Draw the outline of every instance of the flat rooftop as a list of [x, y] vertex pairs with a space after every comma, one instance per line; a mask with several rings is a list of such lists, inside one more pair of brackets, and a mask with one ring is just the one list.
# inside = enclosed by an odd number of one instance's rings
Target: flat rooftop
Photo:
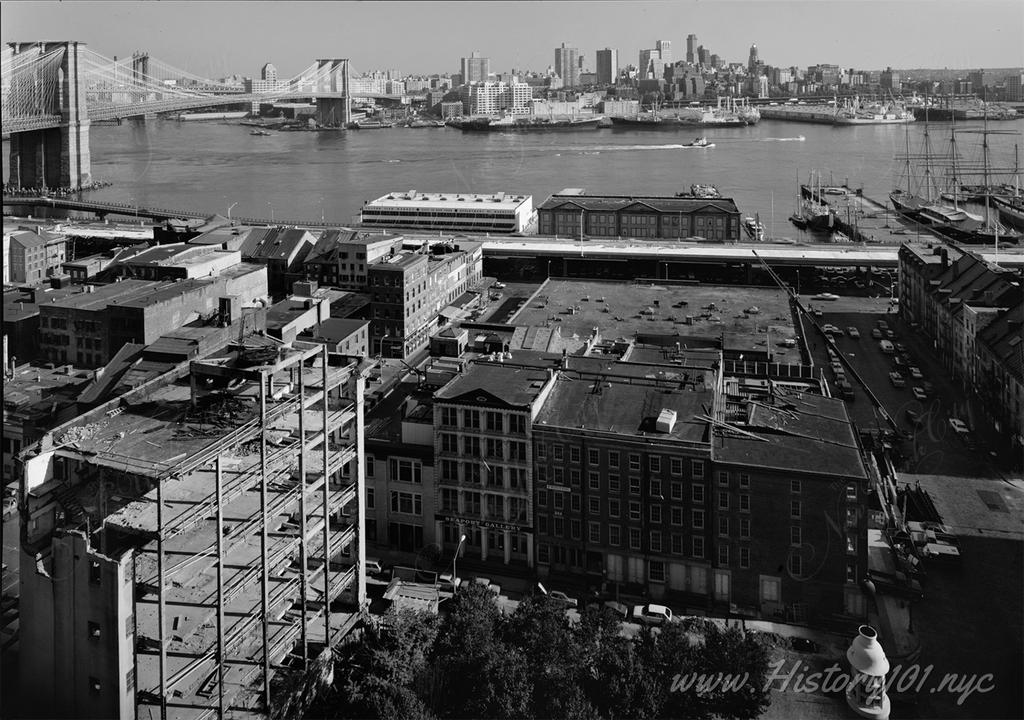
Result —
[[[608, 382], [598, 379], [571, 379], [560, 377], [535, 421], [535, 425], [557, 428], [585, 428], [632, 437], [640, 436], [652, 440], [660, 439], [702, 444], [709, 442], [709, 422], [694, 417], [705, 413], [703, 407], [712, 404], [714, 392], [706, 390], [667, 390], [663, 387], [657, 387]], [[662, 410], [676, 411], [676, 420], [670, 432], [656, 431], [655, 422]]]
[[502, 193], [488, 194], [440, 193], [423, 193], [412, 190], [404, 193], [390, 193], [367, 203], [366, 207], [384, 207], [407, 208], [429, 207], [435, 209], [466, 209], [482, 205], [491, 208], [514, 209], [525, 203], [532, 203], [532, 196]]
[[724, 332], [727, 347], [765, 351], [770, 340], [774, 360], [780, 362], [799, 362], [799, 348], [780, 348], [779, 341], [797, 336], [787, 294], [776, 288], [707, 285], [639, 284], [628, 282], [613, 283], [566, 279], [550, 279], [542, 286], [534, 297], [510, 322], [519, 325], [561, 327], [562, 337], [589, 337], [596, 326], [604, 340], [633, 338], [637, 333], [644, 335], [677, 336], [681, 349], [686, 349], [689, 337], [697, 347], [707, 347], [707, 339], [720, 340]]

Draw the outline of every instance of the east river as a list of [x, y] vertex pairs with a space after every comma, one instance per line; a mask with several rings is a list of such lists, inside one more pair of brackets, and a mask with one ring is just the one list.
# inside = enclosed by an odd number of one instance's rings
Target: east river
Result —
[[[907, 137], [901, 125], [843, 127], [765, 120], [752, 127], [663, 131], [603, 129], [563, 133], [465, 133], [452, 128], [389, 129], [331, 132], [273, 132], [268, 136], [250, 136], [250, 128], [236, 124], [151, 120], [144, 124], [97, 125], [90, 128], [93, 179], [112, 182], [112, 186], [87, 194], [91, 198], [202, 211], [245, 217], [350, 222], [364, 202], [393, 191], [531, 194], [536, 205], [561, 188], [584, 188], [589, 192], [628, 195], [670, 195], [688, 188], [691, 183], [711, 183], [736, 201], [743, 215], [759, 214], [772, 236], [795, 237], [800, 233], [786, 221], [795, 206], [798, 182], [807, 182], [811, 171], [821, 174], [823, 184], [848, 182], [881, 202], [902, 176]], [[991, 135], [992, 167], [1013, 168], [1023, 122], [1011, 121], [990, 126], [1016, 135]], [[956, 133], [963, 160], [981, 163], [980, 136]], [[935, 153], [948, 152], [950, 129], [946, 123], [929, 126]], [[924, 123], [910, 125], [909, 142], [912, 153], [921, 153]], [[705, 135], [715, 148], [683, 148], [698, 134]], [[3, 143], [4, 178], [8, 173], [9, 143]], [[982, 183], [981, 177], [964, 178], [964, 182]]]

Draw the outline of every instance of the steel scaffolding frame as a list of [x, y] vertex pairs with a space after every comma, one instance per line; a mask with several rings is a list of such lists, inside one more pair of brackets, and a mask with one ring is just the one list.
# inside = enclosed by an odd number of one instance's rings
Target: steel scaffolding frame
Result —
[[[156, 480], [156, 558], [157, 652], [140, 647], [137, 634], [133, 661], [138, 675], [138, 658], [158, 654], [158, 694], [136, 691], [136, 716], [143, 705], [158, 705], [161, 719], [168, 718], [168, 708], [190, 708], [200, 711], [199, 717], [225, 717], [233, 708], [253, 713], [252, 707], [233, 706], [226, 687], [230, 670], [242, 667], [242, 682], [257, 669], [261, 672], [260, 711], [269, 717], [272, 706], [271, 689], [272, 659], [299, 644], [297, 655], [305, 669], [309, 662], [309, 587], [322, 570], [324, 591], [321, 606], [325, 647], [353, 624], [354, 617], [332, 629], [330, 602], [352, 585], [354, 599], [359, 608], [365, 607], [364, 489], [362, 399], [364, 381], [357, 361], [346, 357], [344, 365], [331, 366], [327, 346], [296, 343], [294, 348], [281, 349], [273, 365], [253, 368], [235, 368], [199, 361], [191, 363], [191, 405], [196, 407], [199, 378], [258, 382], [259, 413]], [[168, 650], [166, 593], [170, 575], [211, 554], [209, 545], [195, 551], [167, 550], [166, 542], [191, 530], [208, 518], [212, 509], [217, 529], [212, 551], [216, 553], [215, 646], [190, 652]], [[232, 550], [225, 541], [225, 509], [251, 489], [255, 480], [259, 495], [258, 516], [241, 523], [248, 536], [258, 531], [260, 599], [250, 612], [227, 611], [226, 607], [255, 581], [255, 568], [246, 568], [227, 580], [227, 556]], [[215, 481], [212, 494], [197, 502], [188, 515], [165, 520], [165, 483], [208, 468], [212, 463]], [[210, 661], [216, 664], [202, 686], [218, 686], [210, 705], [170, 699], [176, 687]], [[257, 440], [259, 444], [259, 463], [225, 482], [222, 459], [231, 448]], [[290, 417], [298, 413], [298, 442], [271, 451], [267, 433], [274, 421]], [[299, 621], [281, 630], [271, 611], [290, 597], [297, 582]], [[298, 536], [270, 529], [270, 517], [294, 509], [297, 500], [299, 519]], [[357, 503], [356, 525], [340, 530], [331, 527], [331, 512], [353, 501]], [[358, 550], [353, 567], [331, 570], [331, 548], [352, 545]], [[260, 655], [257, 661], [231, 655], [236, 646], [255, 632], [259, 625]], [[276, 376], [285, 373], [294, 395], [269, 408], [268, 396], [273, 400]], [[348, 486], [332, 494], [330, 477], [354, 460], [355, 471]], [[298, 579], [270, 570], [298, 552]], [[320, 382], [307, 383], [304, 371], [308, 360], [323, 367]], [[311, 570], [310, 563], [318, 530], [321, 534], [322, 563]], [[322, 449], [322, 467], [314, 472], [307, 456], [319, 443]], [[307, 439], [306, 411], [320, 414], [318, 426]], [[172, 674], [167, 666], [169, 657], [192, 660]], [[170, 604], [210, 609], [210, 603], [173, 600]], [[340, 393], [345, 402], [331, 410], [331, 391]], [[346, 443], [339, 448], [331, 446], [331, 438], [346, 433]], [[298, 461], [298, 485], [290, 485], [295, 457]], [[307, 502], [320, 486], [319, 508]], [[135, 606], [153, 602], [136, 596]], [[229, 628], [226, 617], [238, 618]], [[172, 559], [174, 555], [186, 555], [184, 560]], [[276, 486], [271, 500], [271, 483]]]

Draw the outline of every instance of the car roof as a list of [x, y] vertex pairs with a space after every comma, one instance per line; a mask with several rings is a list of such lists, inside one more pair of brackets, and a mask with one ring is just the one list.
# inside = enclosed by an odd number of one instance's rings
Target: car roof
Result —
[[663, 612], [670, 611], [666, 606], [655, 604], [648, 604], [648, 609], [653, 612]]

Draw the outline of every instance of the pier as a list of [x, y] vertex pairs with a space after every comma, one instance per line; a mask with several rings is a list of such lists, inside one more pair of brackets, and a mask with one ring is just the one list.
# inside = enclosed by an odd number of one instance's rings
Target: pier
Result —
[[817, 188], [802, 183], [800, 190], [802, 197], [827, 206], [833, 210], [835, 218], [835, 228], [846, 234], [852, 242], [888, 245], [911, 241], [920, 242], [946, 242], [930, 230], [907, 220], [884, 204], [863, 195], [860, 190], [852, 189], [846, 185]]

